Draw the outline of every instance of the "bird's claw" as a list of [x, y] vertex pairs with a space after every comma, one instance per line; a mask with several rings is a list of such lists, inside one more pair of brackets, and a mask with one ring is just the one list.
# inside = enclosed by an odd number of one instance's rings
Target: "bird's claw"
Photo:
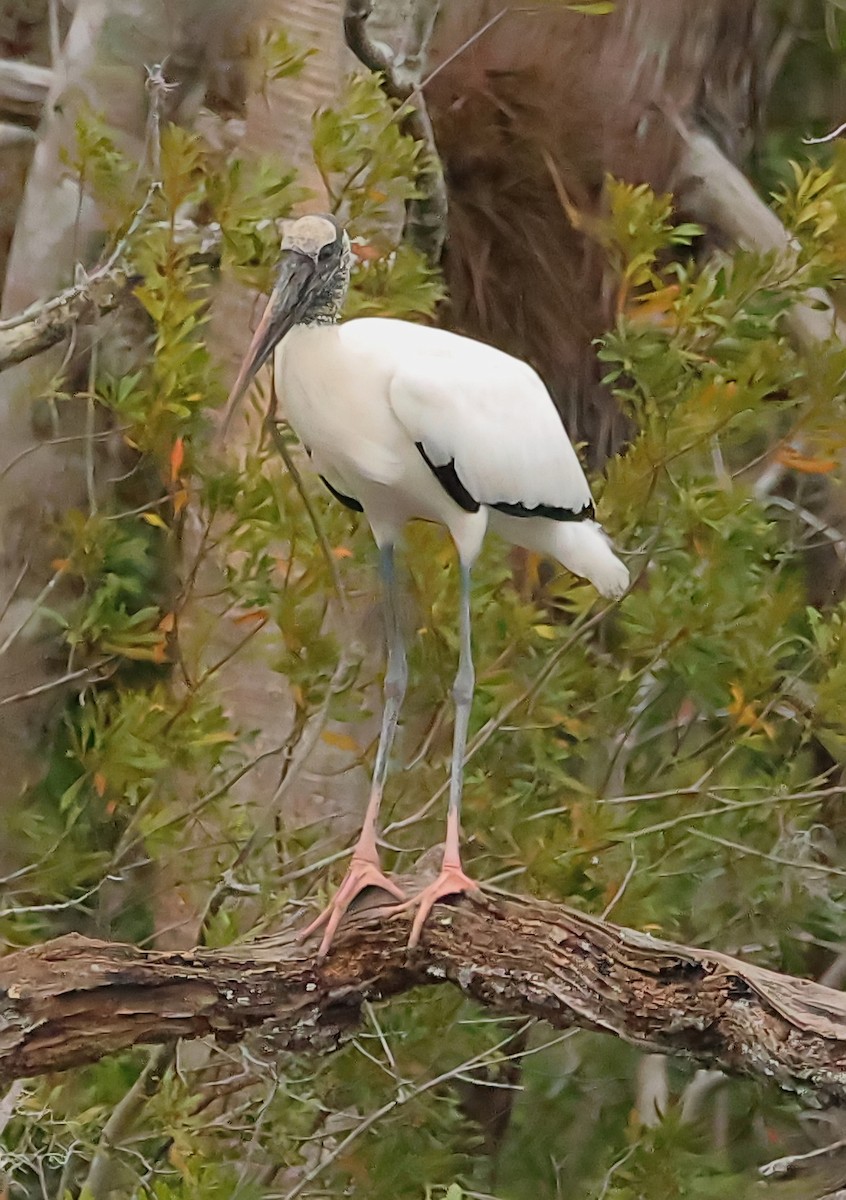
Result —
[[396, 899], [402, 901], [406, 900], [404, 891], [382, 871], [378, 863], [370, 859], [353, 856], [349, 869], [340, 887], [326, 908], [303, 930], [297, 935], [297, 941], [303, 941], [322, 927], [326, 926], [317, 954], [318, 959], [325, 959], [339, 925], [353, 901], [367, 888], [375, 887], [386, 891]]
[[392, 909], [391, 915], [399, 914], [417, 908], [407, 948], [413, 949], [418, 943], [422, 929], [433, 907], [439, 900], [451, 895], [467, 892], [480, 892], [479, 883], [468, 877], [459, 863], [443, 866], [438, 878], [410, 899]]

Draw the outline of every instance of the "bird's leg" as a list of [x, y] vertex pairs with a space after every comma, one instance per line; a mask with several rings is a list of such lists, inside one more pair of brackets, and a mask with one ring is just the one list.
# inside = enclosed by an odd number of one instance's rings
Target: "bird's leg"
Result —
[[470, 591], [470, 567], [461, 562], [460, 627], [459, 665], [453, 688], [455, 707], [455, 722], [451, 766], [446, 840], [441, 872], [436, 880], [396, 911], [417, 907], [408, 946], [412, 948], [417, 944], [423, 926], [434, 904], [443, 897], [469, 890], [478, 891], [478, 885], [464, 873], [460, 856], [460, 814], [463, 784], [463, 768], [475, 681], [472, 653]]
[[353, 853], [349, 869], [340, 887], [328, 906], [299, 936], [304, 939], [325, 924], [326, 928], [317, 956], [325, 956], [340, 922], [352, 901], [365, 889], [372, 886], [384, 889], [397, 899], [405, 899], [403, 890], [382, 872], [377, 847], [377, 821], [392, 748], [407, 684], [407, 660], [400, 622], [393, 544], [380, 546], [380, 569], [383, 585], [387, 648], [387, 667], [384, 685], [384, 702], [381, 728], [369, 798], [360, 836]]

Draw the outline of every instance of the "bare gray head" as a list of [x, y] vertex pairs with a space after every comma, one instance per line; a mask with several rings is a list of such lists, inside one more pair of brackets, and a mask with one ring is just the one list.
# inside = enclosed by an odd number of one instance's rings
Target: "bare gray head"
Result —
[[230, 411], [247, 389], [253, 377], [287, 333], [296, 325], [312, 326], [334, 324], [340, 316], [349, 285], [351, 257], [350, 243], [346, 231], [334, 215], [306, 215], [284, 223], [281, 258], [276, 281], [267, 306], [255, 333], [230, 397]]
[[274, 293], [282, 287], [290, 293], [289, 281], [292, 275], [305, 278], [305, 286], [300, 291], [296, 304], [298, 312], [294, 323], [311, 324], [332, 323], [339, 318], [349, 285], [351, 258], [350, 242], [345, 229], [333, 215], [308, 215], [283, 225], [282, 256], [277, 284]]

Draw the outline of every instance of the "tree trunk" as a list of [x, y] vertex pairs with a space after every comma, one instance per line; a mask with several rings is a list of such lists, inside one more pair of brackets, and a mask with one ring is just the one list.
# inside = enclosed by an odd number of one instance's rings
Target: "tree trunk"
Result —
[[[231, 56], [238, 53], [252, 5], [248, 0], [236, 5], [220, 0], [155, 0], [79, 0], [55, 73], [12, 244], [3, 296], [3, 311], [16, 312], [35, 299], [49, 296], [71, 280], [76, 264], [90, 265], [101, 252], [107, 221], [68, 165], [75, 155], [74, 121], [82, 114], [106, 114], [120, 148], [140, 163], [144, 161], [147, 120], [146, 68], [168, 59], [170, 76], [178, 83], [170, 116], [181, 121], [192, 119], [210, 86], [224, 92], [232, 86]], [[121, 445], [89, 440], [89, 416], [84, 402], [57, 404], [52, 398], [56, 388], [72, 387], [86, 364], [77, 340], [70, 343], [74, 353], [59, 347], [7, 371], [0, 378], [0, 529], [0, 609], [6, 610], [0, 624], [3, 699], [40, 689], [37, 694], [0, 708], [0, 738], [6, 750], [0, 805], [40, 775], [42, 736], [50, 713], [65, 693], [56, 683], [68, 669], [50, 630], [44, 626], [41, 608], [48, 595], [51, 607], [60, 608], [72, 599], [56, 566], [55, 522], [72, 508], [86, 509], [94, 497], [107, 493]]]
[[598, 465], [626, 438], [627, 426], [602, 381], [592, 341], [613, 323], [615, 289], [601, 249], [583, 228], [600, 212], [605, 174], [670, 191], [681, 144], [672, 119], [712, 128], [732, 162], [744, 156], [751, 147], [762, 97], [758, 61], [763, 49], [761, 0], [640, 0], [619, 5], [609, 15], [583, 15], [556, 4], [529, 10], [518, 0], [470, 0], [462, 5], [443, 5], [433, 41], [426, 96], [446, 174], [449, 194], [449, 239], [445, 258], [450, 327], [491, 342], [533, 364], [549, 386], [574, 440], [587, 440], [590, 460]]

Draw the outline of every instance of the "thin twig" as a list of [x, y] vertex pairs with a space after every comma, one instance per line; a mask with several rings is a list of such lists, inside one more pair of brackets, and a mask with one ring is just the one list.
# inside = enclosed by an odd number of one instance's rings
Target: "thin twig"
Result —
[[424, 147], [426, 159], [416, 181], [422, 195], [409, 201], [406, 217], [406, 235], [410, 243], [422, 252], [431, 265], [439, 264], [446, 234], [447, 194], [443, 172], [422, 90], [421, 79], [428, 45], [440, 5], [440, 0], [413, 0], [408, 14], [405, 34], [399, 54], [392, 55], [386, 46], [372, 41], [366, 26], [372, 11], [372, 0], [347, 0], [344, 17], [344, 28], [347, 45], [363, 65], [379, 74], [383, 89], [388, 97], [401, 103], [400, 117], [402, 130]]

